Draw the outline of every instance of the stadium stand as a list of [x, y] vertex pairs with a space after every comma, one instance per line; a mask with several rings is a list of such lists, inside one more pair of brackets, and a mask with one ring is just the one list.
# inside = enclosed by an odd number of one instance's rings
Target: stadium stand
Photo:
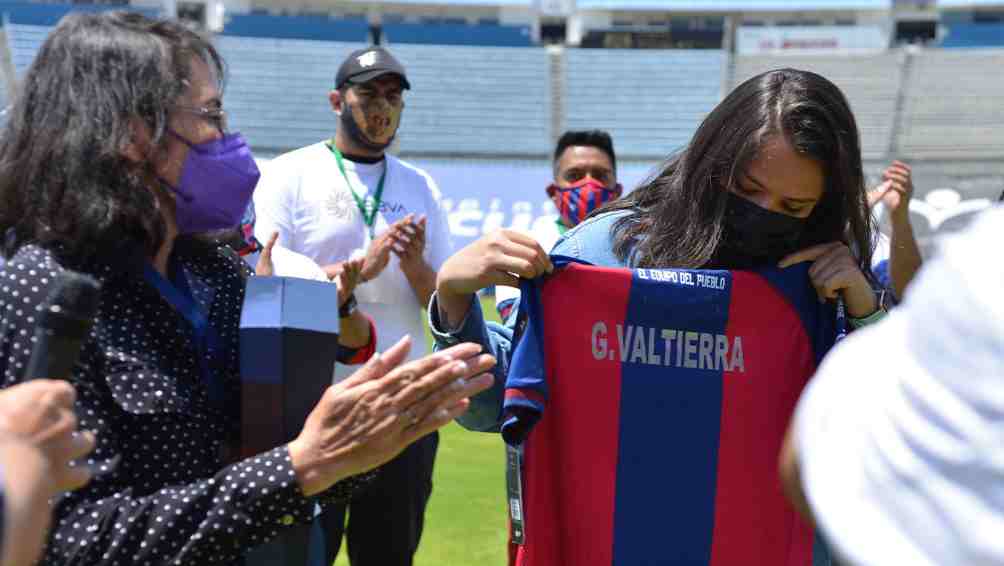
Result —
[[265, 155], [277, 153], [326, 139], [335, 131], [336, 119], [329, 106], [328, 94], [332, 88], [338, 63], [354, 50], [363, 47], [364, 43], [355, 43], [276, 38], [252, 38], [223, 35], [217, 38], [217, 47], [228, 64], [228, 77], [224, 97], [231, 128], [242, 132], [254, 148]]
[[546, 154], [550, 149], [550, 98], [549, 63], [546, 50], [542, 48], [406, 45], [397, 45], [392, 48], [395, 55], [407, 68], [413, 89], [406, 94], [407, 109], [403, 118], [400, 137], [402, 151], [436, 154], [490, 154], [533, 155]]
[[1000, 8], [1004, 3], [999, 0], [937, 0], [937, 4], [938, 8], [943, 10], [948, 9], [962, 10], [980, 7], [991, 8]]
[[47, 25], [27, 25], [10, 23], [5, 26], [7, 34], [7, 39], [17, 78], [21, 77], [27, 70], [52, 27]]
[[6, 123], [8, 108], [8, 106], [11, 102], [8, 97], [8, 80], [5, 73], [0, 69], [0, 125]]
[[612, 134], [619, 155], [644, 158], [663, 158], [686, 143], [702, 119], [720, 99], [722, 71], [728, 55], [719, 50], [670, 50], [570, 49], [565, 51], [564, 93], [566, 113], [564, 125], [566, 129], [605, 129]]
[[323, 15], [274, 15], [262, 13], [248, 13], [229, 16], [223, 31], [224, 35], [246, 37], [351, 42], [368, 42], [370, 33], [369, 24], [365, 19], [347, 18], [336, 19]]
[[[46, 4], [23, 2], [0, 2], [0, 12], [4, 20], [7, 39], [17, 78], [21, 77], [34, 59], [43, 41], [51, 29], [60, 19], [71, 11], [86, 12], [104, 11], [124, 8], [124, 6], [105, 4]], [[158, 15], [156, 10], [128, 7], [129, 10], [143, 13], [149, 16]]]
[[436, 22], [415, 23], [397, 22], [383, 23], [382, 30], [386, 43], [392, 46], [396, 44], [478, 45], [489, 46], [528, 47], [532, 45], [529, 26], [514, 26], [489, 23], [480, 23], [476, 25], [470, 25], [466, 23]]
[[901, 155], [916, 159], [929, 158], [960, 158], [964, 159], [997, 158], [1004, 156], [1004, 112], [1002, 112], [1004, 87], [1004, 50], [967, 49], [963, 50], [925, 50], [914, 55], [905, 90], [900, 131], [897, 140]]
[[[767, 11], [790, 12], [794, 6], [792, 0], [577, 0], [576, 7], [580, 10], [607, 10], [676, 11], [693, 13], [706, 12], [748, 12]], [[811, 12], [815, 10], [888, 10], [893, 6], [893, 0], [798, 0], [797, 5], [799, 12]]]
[[64, 16], [71, 11], [84, 12], [94, 12], [125, 9], [150, 15], [155, 15], [159, 12], [153, 9], [103, 3], [99, 4], [75, 3], [40, 3], [23, 1], [19, 2], [0, 2], [0, 10], [11, 22], [19, 24], [41, 26], [53, 26]]
[[998, 23], [955, 23], [943, 26], [946, 32], [940, 46], [947, 48], [994, 47], [1004, 47], [1004, 24]]
[[861, 135], [862, 151], [864, 159], [883, 159], [888, 153], [893, 139], [896, 123], [897, 101], [901, 86], [902, 55], [899, 51], [877, 55], [861, 56], [737, 56], [733, 63], [733, 87], [759, 73], [772, 69], [788, 67], [812, 71], [822, 75], [837, 84], [848, 99], [856, 118]]
[[415, 4], [423, 6], [436, 5], [441, 6], [464, 7], [496, 7], [507, 6], [530, 7], [535, 3], [535, 0], [393, 0], [388, 4], [400, 5]]

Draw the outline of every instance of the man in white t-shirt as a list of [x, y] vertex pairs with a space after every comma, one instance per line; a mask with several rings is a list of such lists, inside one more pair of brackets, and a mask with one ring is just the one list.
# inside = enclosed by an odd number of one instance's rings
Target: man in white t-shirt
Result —
[[800, 399], [781, 459], [782, 480], [795, 505], [814, 520], [845, 566], [1004, 565], [1004, 438], [1004, 263], [989, 257], [1004, 238], [1004, 207], [986, 212], [961, 234], [945, 235], [932, 259], [918, 272], [902, 305], [877, 324], [853, 332], [829, 353]]
[[[386, 153], [397, 132], [404, 106], [403, 91], [410, 88], [403, 66], [384, 48], [370, 47], [351, 53], [339, 69], [329, 103], [339, 118], [335, 137], [279, 156], [266, 166], [254, 196], [257, 219], [255, 234], [262, 242], [277, 231], [279, 244], [318, 263], [330, 274], [336, 274], [346, 260], [363, 257], [362, 281], [355, 291], [359, 306], [376, 321], [377, 348], [383, 350], [406, 334], [413, 336], [412, 359], [426, 354], [421, 314], [434, 289], [437, 269], [453, 253], [447, 220], [440, 206], [440, 191], [427, 173]], [[439, 438], [435, 433], [419, 441], [382, 468], [372, 486], [350, 503], [349, 521], [345, 528], [345, 508], [327, 509], [321, 520], [329, 536], [327, 564], [336, 557], [344, 530], [347, 534], [350, 562], [355, 566], [383, 566], [410, 565], [421, 535], [425, 505], [431, 492], [431, 473]]]
[[[559, 214], [553, 223], [537, 224], [531, 234], [545, 251], [550, 251], [565, 232], [574, 227], [600, 206], [622, 196], [622, 186], [617, 183], [615, 150], [611, 136], [606, 131], [592, 130], [588, 131], [566, 131], [558, 140], [553, 156], [553, 181], [546, 189], [548, 195], [554, 203]], [[503, 321], [519, 297], [519, 290], [512, 287], [497, 286], [495, 290], [496, 306]]]

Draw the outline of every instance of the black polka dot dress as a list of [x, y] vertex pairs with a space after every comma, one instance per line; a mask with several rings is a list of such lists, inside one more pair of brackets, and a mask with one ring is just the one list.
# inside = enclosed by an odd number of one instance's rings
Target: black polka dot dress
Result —
[[90, 274], [102, 283], [100, 312], [71, 379], [79, 394], [76, 409], [81, 428], [96, 432], [98, 445], [88, 461], [99, 474], [89, 486], [58, 499], [44, 564], [107, 565], [162, 564], [240, 564], [243, 553], [274, 537], [286, 527], [312, 520], [316, 505], [343, 501], [372, 477], [365, 474], [344, 480], [316, 498], [305, 497], [297, 486], [286, 446], [234, 464], [224, 464], [240, 423], [238, 332], [247, 269], [238, 257], [212, 245], [178, 242], [174, 254], [187, 276], [193, 295], [218, 333], [226, 355], [213, 357], [213, 368], [224, 382], [224, 403], [212, 403], [203, 380], [190, 326], [143, 277], [141, 264], [116, 258], [79, 265], [39, 246], [25, 246], [0, 269], [0, 373], [5, 387], [21, 381], [31, 353], [38, 312], [60, 271], [67, 267]]

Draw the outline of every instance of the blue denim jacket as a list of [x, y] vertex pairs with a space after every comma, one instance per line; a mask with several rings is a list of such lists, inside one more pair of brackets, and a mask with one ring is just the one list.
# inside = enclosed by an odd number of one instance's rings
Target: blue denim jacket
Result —
[[[472, 431], [493, 432], [499, 430], [504, 386], [512, 352], [513, 330], [519, 315], [518, 308], [513, 308], [503, 325], [485, 321], [476, 297], [472, 301], [468, 315], [457, 329], [445, 329], [439, 320], [437, 299], [435, 293], [431, 298], [428, 311], [430, 328], [438, 350], [463, 342], [476, 342], [498, 359], [494, 371], [494, 386], [472, 398], [469, 410], [456, 421], [464, 427]], [[630, 213], [624, 210], [599, 215], [582, 223], [566, 233], [557, 243], [550, 253], [575, 258], [597, 265], [612, 267], [627, 267], [626, 263], [618, 259], [611, 247], [612, 240], [610, 234], [615, 222]]]

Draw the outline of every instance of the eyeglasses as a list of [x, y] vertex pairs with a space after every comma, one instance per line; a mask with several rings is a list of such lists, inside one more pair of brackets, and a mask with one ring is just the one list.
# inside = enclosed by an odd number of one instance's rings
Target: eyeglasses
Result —
[[175, 105], [174, 108], [180, 111], [193, 115], [198, 116], [214, 125], [221, 133], [226, 133], [227, 129], [227, 123], [226, 112], [221, 108], [215, 108], [197, 107], [181, 105]]

